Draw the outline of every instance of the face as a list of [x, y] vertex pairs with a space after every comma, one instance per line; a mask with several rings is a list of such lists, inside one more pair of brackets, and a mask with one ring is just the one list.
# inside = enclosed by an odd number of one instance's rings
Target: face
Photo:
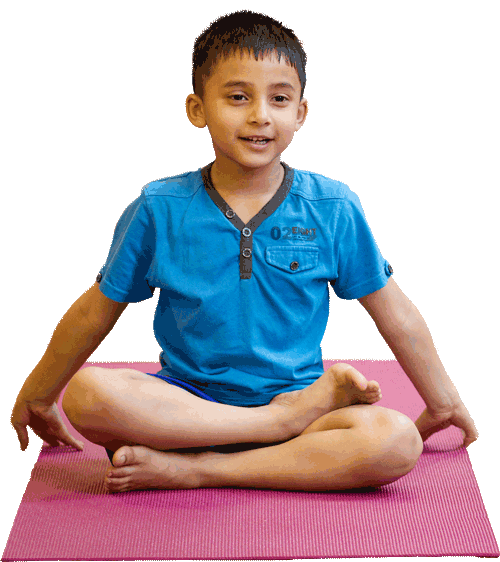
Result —
[[[211, 135], [218, 165], [221, 169], [234, 170], [235, 166], [246, 171], [252, 169], [275, 165], [280, 159], [280, 155], [291, 142], [294, 134], [302, 125], [307, 113], [307, 103], [304, 99], [300, 101], [301, 86], [297, 71], [286, 63], [283, 56], [279, 62], [275, 54], [257, 60], [244, 51], [226, 59], [220, 59], [205, 84], [203, 102], [198, 96], [190, 95], [187, 101], [189, 109], [189, 100], [201, 102], [197, 107], [197, 122], [190, 116], [191, 121], [197, 126], [202, 127], [207, 126]], [[246, 139], [250, 137], [265, 137], [265, 141], [261, 143]]]

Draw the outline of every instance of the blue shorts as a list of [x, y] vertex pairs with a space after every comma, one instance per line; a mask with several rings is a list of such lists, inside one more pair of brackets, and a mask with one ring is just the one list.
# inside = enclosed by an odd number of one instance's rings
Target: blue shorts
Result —
[[[178, 387], [182, 388], [203, 399], [213, 402], [219, 403], [219, 402], [193, 386], [181, 380], [179, 380], [170, 376], [166, 376], [159, 374], [145, 373], [147, 374], [161, 379], [168, 383]], [[114, 452], [110, 450], [106, 449], [107, 454], [111, 462]]]
[[147, 374], [161, 379], [169, 383], [184, 389], [199, 397], [209, 401], [219, 403], [219, 402], [206, 394], [195, 387], [184, 381], [176, 379], [170, 376], [166, 376], [159, 374], [145, 373]]

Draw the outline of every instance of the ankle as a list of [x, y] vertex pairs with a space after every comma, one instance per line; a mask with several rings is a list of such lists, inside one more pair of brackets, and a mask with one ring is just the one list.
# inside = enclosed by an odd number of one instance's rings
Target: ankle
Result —
[[267, 405], [258, 407], [267, 419], [268, 431], [262, 432], [258, 441], [264, 443], [275, 443], [285, 441], [295, 436], [291, 431], [291, 426], [295, 416], [295, 412], [290, 406], [278, 403], [272, 403], [272, 402]]
[[220, 475], [223, 474], [223, 464], [226, 455], [222, 453], [212, 452], [205, 452], [197, 455], [196, 460], [195, 476], [198, 488], [215, 488], [224, 486], [224, 482]]
[[273, 423], [276, 430], [276, 438], [272, 441], [277, 442], [282, 442], [287, 441], [297, 436], [315, 419], [321, 415], [319, 411], [316, 417], [311, 409], [305, 411], [290, 395], [291, 393], [286, 393], [277, 396], [267, 407], [269, 412], [275, 418]]

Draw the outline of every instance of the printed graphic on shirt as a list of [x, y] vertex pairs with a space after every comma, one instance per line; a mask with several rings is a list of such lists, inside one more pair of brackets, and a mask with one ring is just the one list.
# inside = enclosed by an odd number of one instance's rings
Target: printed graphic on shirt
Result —
[[273, 226], [270, 232], [272, 240], [288, 240], [311, 241], [315, 240], [317, 236], [316, 233], [316, 228], [305, 228], [298, 226], [285, 226], [281, 227], [277, 226]]

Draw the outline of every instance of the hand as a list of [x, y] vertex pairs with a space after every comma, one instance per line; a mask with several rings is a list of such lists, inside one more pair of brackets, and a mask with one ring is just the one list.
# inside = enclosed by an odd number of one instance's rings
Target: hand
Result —
[[478, 439], [478, 433], [476, 427], [468, 411], [462, 401], [459, 400], [448, 410], [440, 412], [431, 410], [427, 407], [416, 421], [415, 424], [420, 433], [423, 441], [426, 441], [431, 435], [448, 427], [453, 425], [461, 429], [464, 435], [463, 447], [468, 447], [472, 443]]
[[21, 391], [14, 406], [11, 417], [11, 423], [16, 431], [20, 442], [22, 451], [26, 450], [29, 440], [27, 426], [31, 427], [35, 434], [41, 438], [51, 446], [59, 446], [59, 441], [83, 451], [84, 444], [76, 440], [68, 431], [63, 421], [56, 402], [54, 401], [47, 403], [40, 401], [27, 400], [23, 395], [23, 391]]

